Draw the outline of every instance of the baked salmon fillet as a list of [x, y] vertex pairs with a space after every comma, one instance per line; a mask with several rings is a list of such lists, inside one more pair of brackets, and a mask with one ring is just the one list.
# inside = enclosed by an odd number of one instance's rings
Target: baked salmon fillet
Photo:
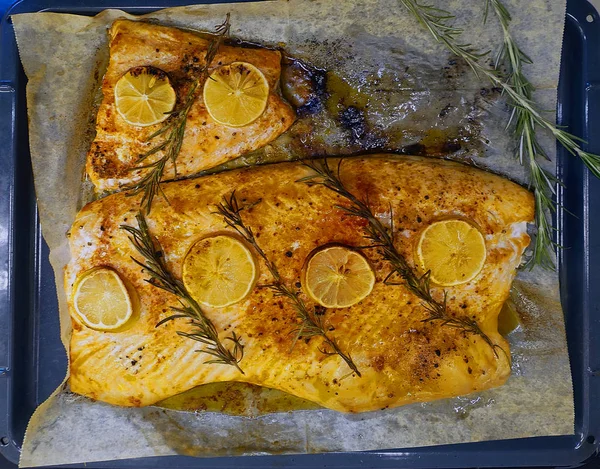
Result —
[[[155, 327], [178, 303], [176, 297], [146, 282], [148, 274], [131, 259], [143, 260], [120, 225], [136, 226], [140, 199], [117, 193], [89, 204], [80, 211], [69, 233], [72, 258], [65, 271], [65, 285], [72, 321], [70, 385], [73, 392], [117, 405], [143, 407], [207, 382], [240, 381], [275, 388], [338, 411], [364, 412], [471, 393], [502, 385], [510, 375], [509, 344], [498, 332], [497, 319], [529, 240], [525, 226], [534, 216], [534, 199], [529, 191], [500, 177], [469, 166], [435, 159], [381, 155], [344, 159], [340, 175], [347, 188], [362, 199], [367, 197], [373, 212], [388, 226], [394, 226], [396, 246], [412, 266], [418, 234], [436, 220], [452, 217], [468, 220], [479, 228], [484, 237], [487, 256], [481, 272], [470, 282], [446, 288], [448, 309], [453, 316], [473, 318], [496, 347], [492, 348], [481, 336], [443, 325], [441, 321], [423, 322], [429, 316], [420, 299], [402, 285], [386, 285], [383, 281], [391, 269], [376, 248], [362, 250], [377, 276], [373, 290], [365, 299], [351, 307], [325, 310], [323, 319], [329, 333], [353, 359], [362, 376], [352, 373], [340, 356], [322, 354], [323, 340], [320, 336], [300, 340], [292, 347], [299, 324], [295, 310], [287, 301], [264, 286], [274, 282], [265, 265], [257, 256], [258, 282], [243, 301], [223, 308], [204, 308], [223, 339], [234, 331], [243, 338], [244, 355], [240, 365], [245, 375], [230, 365], [206, 364], [207, 355], [197, 352], [203, 345], [175, 333], [190, 330], [189, 320], [177, 319]], [[242, 215], [269, 259], [279, 268], [283, 281], [302, 296], [309, 308], [315, 305], [303, 292], [302, 269], [309, 254], [317, 247], [333, 243], [356, 247], [365, 246], [365, 222], [338, 208], [348, 201], [321, 185], [310, 186], [298, 180], [314, 172], [300, 163], [284, 163], [240, 169], [199, 178], [162, 184], [168, 203], [158, 198], [146, 219], [151, 233], [163, 248], [167, 266], [180, 279], [184, 257], [195, 241], [219, 233], [235, 233], [214, 209], [234, 189], [239, 203], [247, 206]], [[101, 266], [113, 269], [137, 294], [139, 312], [121, 332], [99, 332], [81, 324], [73, 305], [74, 285], [81, 274]], [[433, 296], [442, 299], [443, 289], [432, 286]], [[329, 160], [332, 168], [338, 161]]]
[[[148, 138], [162, 126], [158, 123], [144, 128], [127, 123], [116, 109], [114, 91], [117, 81], [132, 68], [142, 66], [151, 66], [166, 72], [177, 94], [178, 105], [185, 98], [191, 82], [205, 64], [205, 57], [210, 41], [195, 33], [174, 28], [143, 22], [117, 19], [110, 28], [110, 59], [102, 84], [103, 98], [98, 110], [96, 120], [96, 135], [87, 156], [86, 168], [88, 176], [98, 191], [113, 191], [140, 180], [148, 170], [132, 171], [133, 167], [141, 166], [137, 158], [161, 142], [159, 137], [148, 142]], [[238, 61], [252, 64], [264, 74], [270, 88], [266, 108], [260, 117], [250, 124], [243, 127], [228, 127], [214, 121], [204, 106], [201, 87], [188, 116], [184, 138], [176, 163], [177, 177], [185, 177], [228, 161], [248, 152], [262, 147], [288, 129], [295, 119], [295, 113], [279, 94], [279, 82], [281, 71], [281, 52], [269, 49], [221, 45], [213, 61], [211, 69]], [[163, 174], [163, 179], [174, 179], [174, 166], [169, 162]], [[162, 151], [147, 160], [145, 164], [161, 157]]]

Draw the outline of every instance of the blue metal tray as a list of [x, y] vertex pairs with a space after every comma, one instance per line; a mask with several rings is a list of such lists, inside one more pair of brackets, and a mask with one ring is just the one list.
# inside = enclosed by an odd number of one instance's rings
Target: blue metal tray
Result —
[[[19, 61], [10, 15], [23, 12], [48, 11], [93, 15], [106, 8], [120, 8], [134, 14], [142, 14], [161, 8], [189, 3], [181, 0], [144, 0], [140, 7], [135, 0], [55, 0], [22, 0], [9, 7], [7, 0], [0, 0], [0, 14], [6, 10], [0, 24], [0, 453], [13, 462], [17, 461], [28, 421], [35, 408], [49, 396], [63, 378], [66, 368], [66, 357], [60, 341], [54, 275], [48, 260], [48, 251], [40, 232], [30, 164], [25, 94], [26, 79]], [[567, 248], [560, 252], [559, 263], [562, 302], [565, 313], [575, 395], [575, 431], [573, 435], [370, 452], [310, 455], [199, 459], [187, 457], [150, 458], [88, 464], [86, 467], [359, 467], [424, 467], [577, 466], [596, 454], [600, 439], [600, 280], [600, 181], [590, 176], [579, 160], [559, 149], [556, 169], [566, 185], [558, 193], [558, 202], [573, 214], [559, 213], [555, 221], [560, 228], [559, 243]], [[563, 49], [557, 121], [585, 140], [587, 150], [600, 153], [600, 67], [600, 15], [584, 0], [569, 0]]]

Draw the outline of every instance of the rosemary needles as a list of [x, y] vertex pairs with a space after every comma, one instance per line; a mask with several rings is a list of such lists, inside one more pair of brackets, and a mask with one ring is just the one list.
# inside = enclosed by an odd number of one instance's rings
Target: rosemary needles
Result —
[[416, 0], [398, 0], [415, 19], [428, 30], [436, 41], [444, 45], [450, 52], [464, 60], [477, 76], [484, 76], [503, 91], [514, 110], [509, 123], [518, 140], [517, 154], [522, 164], [528, 164], [531, 173], [530, 182], [535, 197], [537, 233], [533, 255], [529, 263], [530, 268], [537, 265], [547, 268], [554, 268], [552, 226], [548, 217], [556, 208], [553, 200], [554, 186], [558, 182], [555, 177], [544, 170], [536, 159], [540, 157], [548, 159], [548, 155], [541, 145], [537, 137], [537, 130], [541, 128], [547, 131], [571, 154], [580, 158], [588, 168], [596, 177], [600, 177], [600, 156], [584, 151], [578, 143], [578, 138], [570, 134], [545, 117], [532, 98], [533, 88], [522, 72], [522, 65], [531, 61], [516, 44], [509, 30], [510, 14], [500, 0], [485, 0], [486, 15], [491, 7], [497, 17], [503, 30], [504, 43], [496, 63], [505, 62], [509, 69], [508, 77], [504, 77], [496, 68], [490, 69], [482, 59], [488, 54], [480, 52], [470, 45], [458, 42], [463, 30], [452, 25], [455, 17], [447, 11], [423, 4]]
[[273, 278], [273, 283], [267, 286], [277, 295], [286, 298], [293, 306], [301, 323], [300, 327], [296, 330], [296, 337], [294, 343], [300, 338], [322, 337], [328, 349], [324, 348], [319, 349], [324, 355], [339, 355], [357, 376], [362, 376], [349, 354], [342, 351], [334, 338], [327, 334], [323, 320], [323, 314], [316, 311], [310, 311], [298, 293], [294, 291], [285, 284], [275, 264], [270, 260], [257, 242], [252, 229], [245, 224], [241, 216], [243, 209], [238, 202], [234, 191], [230, 196], [217, 205], [217, 213], [223, 216], [225, 222], [247, 241], [264, 261], [267, 268]]
[[[176, 160], [182, 147], [187, 121], [188, 114], [195, 100], [198, 89], [202, 87], [209, 75], [209, 69], [223, 40], [229, 35], [230, 27], [230, 16], [228, 12], [225, 21], [216, 27], [214, 37], [208, 47], [205, 57], [205, 62], [198, 75], [193, 80], [181, 106], [172, 112], [170, 116], [160, 128], [149, 136], [147, 140], [151, 141], [162, 135], [164, 139], [145, 153], [140, 155], [137, 162], [142, 164], [131, 169], [133, 171], [146, 170], [146, 174], [138, 181], [124, 188], [131, 195], [142, 193], [141, 206], [146, 213], [150, 213], [152, 203], [155, 197], [160, 194], [166, 199], [160, 185], [167, 162], [171, 160], [176, 174]], [[159, 153], [163, 155], [151, 163], [145, 163], [148, 157]]]
[[[553, 202], [554, 186], [557, 181], [555, 177], [543, 169], [538, 162], [537, 156], [549, 160], [549, 156], [539, 142], [535, 127], [536, 123], [531, 117], [529, 111], [514, 104], [509, 123], [514, 122], [512, 129], [514, 135], [519, 143], [517, 153], [521, 164], [528, 164], [530, 171], [531, 184], [534, 194], [536, 206], [535, 218], [537, 229], [537, 233], [532, 256], [528, 261], [530, 266], [539, 265], [545, 268], [555, 267], [550, 248], [554, 245], [552, 233], [553, 229], [547, 215], [556, 210]], [[504, 5], [498, 0], [486, 0], [484, 19], [486, 20], [490, 7], [498, 18], [503, 32], [503, 44], [498, 53], [495, 62], [495, 69], [501, 64], [507, 65], [508, 71], [505, 81], [510, 85], [528, 101], [532, 103], [534, 87], [525, 76], [522, 69], [524, 64], [532, 63], [530, 58], [521, 50], [514, 40], [509, 29], [511, 17]]]
[[387, 284], [394, 284], [394, 277], [403, 281], [408, 290], [423, 301], [423, 305], [429, 314], [422, 322], [440, 321], [442, 325], [459, 329], [469, 334], [478, 336], [489, 345], [497, 357], [496, 348], [502, 348], [493, 342], [480, 328], [476, 321], [470, 318], [453, 316], [447, 309], [446, 292], [441, 301], [436, 300], [432, 295], [430, 287], [430, 271], [422, 275], [418, 275], [394, 245], [393, 225], [388, 228], [374, 215], [368, 203], [358, 198], [346, 188], [340, 177], [340, 168], [343, 160], [339, 160], [337, 171], [332, 170], [325, 159], [318, 161], [312, 161], [304, 164], [316, 173], [298, 180], [309, 185], [321, 185], [339, 195], [348, 201], [350, 205], [337, 205], [336, 207], [352, 216], [360, 218], [367, 222], [365, 238], [372, 242], [371, 247], [380, 249], [384, 260], [388, 262], [392, 269], [384, 281]]
[[235, 332], [224, 339], [233, 343], [232, 348], [227, 348], [221, 340], [213, 323], [204, 313], [199, 304], [190, 296], [182, 282], [173, 275], [166, 266], [162, 249], [152, 237], [144, 216], [140, 211], [136, 217], [138, 224], [138, 228], [125, 225], [120, 226], [130, 235], [129, 239], [144, 261], [140, 261], [132, 257], [133, 261], [144, 269], [150, 276], [147, 282], [174, 295], [178, 298], [180, 306], [171, 308], [175, 313], [156, 324], [156, 328], [167, 322], [181, 318], [186, 318], [190, 320], [192, 327], [192, 332], [177, 331], [178, 335], [197, 341], [206, 346], [199, 351], [213, 357], [205, 362], [206, 363], [230, 365], [236, 367], [243, 375], [244, 373], [239, 364], [243, 357], [243, 345]]

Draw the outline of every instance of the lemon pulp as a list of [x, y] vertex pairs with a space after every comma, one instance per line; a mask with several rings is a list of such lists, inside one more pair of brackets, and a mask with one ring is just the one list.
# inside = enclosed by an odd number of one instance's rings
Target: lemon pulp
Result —
[[422, 270], [431, 272], [431, 281], [442, 286], [451, 286], [469, 282], [477, 276], [483, 267], [486, 259], [486, 250], [485, 241], [480, 231], [473, 225], [463, 220], [457, 219], [450, 219], [432, 223], [421, 234], [417, 249], [417, 256]]
[[234, 62], [219, 68], [206, 80], [203, 91], [203, 97], [206, 108], [211, 117], [217, 122], [230, 127], [242, 127], [254, 122], [264, 111], [266, 107], [269, 93], [269, 85], [263, 73], [254, 65], [244, 62]]
[[375, 276], [366, 259], [360, 254], [348, 248], [337, 246], [333, 246], [318, 251], [310, 258], [307, 264], [304, 277], [305, 288], [310, 297], [322, 306], [329, 308], [342, 308], [351, 306], [363, 300], [372, 290], [375, 280]]
[[93, 329], [108, 331], [116, 329], [124, 325], [132, 315], [132, 303], [127, 288], [117, 273], [111, 269], [99, 268], [84, 273], [78, 281], [74, 296], [75, 310], [84, 324]]
[[176, 101], [176, 94], [165, 72], [153, 67], [136, 67], [131, 69], [117, 81], [114, 91], [116, 109], [124, 120], [132, 125], [141, 126], [148, 126], [159, 123], [165, 120], [174, 108]]
[[186, 256], [183, 267], [183, 281], [186, 288], [192, 297], [202, 304], [214, 307], [224, 307], [238, 302], [245, 298], [253, 288], [256, 276], [256, 268], [254, 260], [250, 251], [242, 242], [233, 237], [225, 235], [220, 235], [202, 239], [194, 244]]

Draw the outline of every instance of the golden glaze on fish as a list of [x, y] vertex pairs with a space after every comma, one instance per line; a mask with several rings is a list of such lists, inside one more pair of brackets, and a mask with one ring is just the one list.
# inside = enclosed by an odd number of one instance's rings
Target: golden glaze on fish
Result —
[[[131, 170], [139, 156], [161, 142], [160, 137], [148, 142], [146, 138], [160, 128], [161, 124], [145, 127], [132, 126], [125, 121], [116, 110], [114, 99], [114, 88], [118, 80], [130, 69], [137, 66], [152, 66], [167, 72], [178, 96], [178, 105], [184, 98], [191, 82], [205, 62], [205, 56], [209, 41], [192, 32], [143, 22], [116, 19], [110, 30], [110, 60], [102, 85], [103, 99], [96, 118], [96, 136], [88, 153], [86, 169], [91, 180], [99, 191], [115, 190], [141, 178], [145, 173]], [[233, 159], [245, 153], [262, 147], [288, 129], [295, 119], [294, 111], [279, 95], [279, 80], [281, 72], [281, 52], [258, 48], [234, 47], [222, 45], [215, 57], [212, 68], [238, 61], [248, 62], [260, 69], [269, 83], [270, 89], [266, 110], [257, 120], [246, 126], [238, 128], [227, 127], [214, 121], [204, 107], [201, 88], [188, 115], [185, 137], [177, 161], [177, 174], [181, 177], [191, 175]], [[169, 162], [164, 174], [164, 179], [173, 179], [174, 173], [173, 167]]]
[[[324, 318], [331, 334], [357, 365], [363, 376], [349, 375], [349, 367], [336, 355], [328, 357], [320, 353], [321, 337], [300, 341], [290, 350], [298, 324], [295, 312], [287, 302], [262, 286], [272, 281], [261, 261], [257, 286], [245, 301], [225, 308], [205, 310], [223, 336], [236, 332], [244, 342], [243, 376], [233, 366], [204, 364], [208, 356], [196, 352], [201, 344], [177, 335], [176, 330], [188, 330], [187, 320], [179, 319], [156, 328], [156, 323], [171, 313], [169, 307], [177, 304], [176, 298], [144, 281], [148, 276], [130, 258], [138, 257], [120, 224], [136, 225], [139, 198], [115, 194], [87, 205], [78, 215], [69, 234], [72, 258], [66, 270], [65, 283], [71, 313], [73, 286], [78, 275], [97, 266], [111, 267], [136, 290], [140, 306], [137, 316], [123, 332], [96, 332], [73, 320], [70, 385], [73, 392], [123, 406], [145, 406], [204, 383], [238, 380], [276, 388], [339, 411], [361, 412], [470, 393], [503, 384], [511, 372], [508, 357], [501, 352], [496, 357], [491, 347], [480, 338], [440, 324], [421, 322], [427, 315], [419, 299], [402, 286], [385, 286], [382, 281], [390, 270], [375, 249], [363, 250], [377, 274], [377, 283], [368, 298], [349, 308], [326, 311]], [[522, 253], [529, 242], [525, 224], [534, 217], [534, 200], [527, 190], [501, 177], [471, 167], [436, 159], [387, 157], [349, 158], [342, 163], [342, 178], [349, 189], [361, 197], [368, 197], [375, 214], [388, 224], [392, 208], [397, 247], [413, 265], [413, 252], [420, 230], [441, 217], [463, 217], [477, 224], [485, 237], [488, 257], [481, 273], [470, 283], [447, 288], [449, 311], [458, 316], [467, 315], [476, 320], [491, 340], [509, 353], [509, 345], [497, 331], [497, 317], [507, 295]], [[253, 229], [263, 250], [278, 266], [286, 282], [300, 289], [301, 268], [312, 250], [329, 242], [363, 247], [364, 222], [333, 207], [346, 201], [320, 185], [310, 187], [296, 180], [311, 173], [299, 163], [283, 163], [233, 171], [162, 185], [170, 204], [159, 198], [155, 201], [147, 224], [164, 249], [169, 268], [180, 277], [184, 255], [197, 239], [230, 230], [213, 208], [234, 189], [241, 204], [259, 203], [242, 212], [245, 222]], [[434, 287], [434, 295], [440, 298], [443, 290]]]

